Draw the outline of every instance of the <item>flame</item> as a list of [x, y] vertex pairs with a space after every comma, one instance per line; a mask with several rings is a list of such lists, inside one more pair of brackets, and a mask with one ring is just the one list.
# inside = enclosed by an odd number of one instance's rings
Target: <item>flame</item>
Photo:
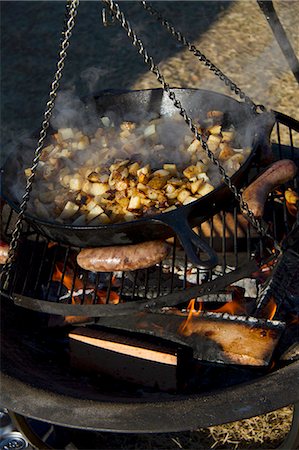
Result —
[[186, 320], [181, 324], [178, 331], [183, 334], [184, 334], [188, 327], [188, 325], [194, 316], [197, 317], [201, 314], [203, 307], [203, 302], [199, 301], [198, 304], [198, 309], [195, 309], [195, 299], [191, 299], [187, 307], [188, 316]]
[[261, 313], [261, 317], [265, 318], [266, 319], [272, 320], [275, 315], [277, 309], [277, 305], [275, 300], [273, 296], [272, 296], [268, 302], [262, 309]]
[[286, 190], [284, 194], [286, 202], [286, 206], [288, 210], [288, 211], [292, 216], [296, 217], [298, 209], [299, 200], [299, 196], [296, 192], [289, 188], [289, 189]]
[[[76, 277], [72, 269], [67, 266], [63, 276], [63, 263], [57, 263], [52, 277], [52, 281], [62, 282], [69, 292], [73, 291], [72, 300], [72, 304], [81, 304], [80, 296], [77, 291], [83, 290], [84, 286], [83, 281]], [[84, 304], [92, 304], [94, 301], [94, 288], [86, 287], [84, 299]], [[96, 290], [96, 294], [95, 303], [100, 304], [106, 304], [107, 291], [103, 290]], [[115, 291], [110, 291], [109, 296], [108, 302], [115, 304], [119, 303], [119, 296]], [[112, 277], [112, 282], [116, 279]]]
[[240, 299], [235, 299], [230, 302], [225, 303], [225, 304], [217, 309], [213, 310], [212, 311], [212, 312], [219, 313], [226, 313], [234, 315], [240, 315], [246, 313], [246, 308], [244, 304], [240, 303]]

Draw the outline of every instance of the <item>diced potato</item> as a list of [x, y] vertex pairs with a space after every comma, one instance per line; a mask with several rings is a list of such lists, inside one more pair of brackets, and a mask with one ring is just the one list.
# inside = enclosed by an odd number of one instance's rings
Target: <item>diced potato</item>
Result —
[[187, 148], [187, 152], [194, 153], [201, 148], [201, 142], [196, 139], [194, 139], [190, 146]]
[[104, 183], [90, 183], [90, 187], [89, 192], [90, 194], [96, 196], [101, 195], [108, 191], [109, 189], [109, 185]]
[[111, 223], [111, 221], [108, 215], [104, 213], [97, 216], [91, 223], [90, 221], [90, 225], [95, 225], [99, 224], [103, 225]]
[[165, 188], [165, 192], [168, 194], [170, 194], [174, 192], [176, 190], [174, 186], [170, 184], [167, 184]]
[[197, 198], [195, 197], [189, 196], [183, 201], [183, 205], [186, 205], [193, 202], [197, 200]]
[[63, 141], [74, 138], [74, 133], [72, 128], [62, 128], [58, 130], [58, 132], [60, 135]]
[[178, 201], [181, 203], [183, 203], [184, 202], [186, 198], [190, 196], [190, 191], [189, 191], [185, 189], [184, 189], [180, 191], [177, 197]]
[[225, 145], [221, 150], [218, 156], [220, 160], [226, 160], [230, 158], [230, 157], [234, 155], [234, 151], [233, 150], [229, 145]]
[[192, 165], [188, 167], [183, 171], [184, 176], [189, 179], [193, 178], [194, 176], [195, 178], [198, 172], [197, 168], [195, 167], [197, 166]]
[[93, 183], [96, 182], [100, 182], [100, 174], [96, 172], [92, 171], [94, 172], [89, 173], [89, 175], [87, 177], [88, 180]]
[[207, 183], [205, 183], [201, 185], [198, 190], [198, 193], [202, 195], [203, 196], [213, 191], [214, 189], [214, 188], [211, 184]]
[[126, 121], [122, 123], [121, 123], [120, 127], [122, 130], [129, 129], [127, 130], [132, 130], [136, 128], [136, 124], [134, 122], [130, 122]]
[[153, 205], [153, 201], [149, 199], [144, 198], [146, 199], [141, 199], [141, 202], [143, 206], [149, 207]]
[[77, 146], [78, 150], [82, 150], [86, 149], [89, 145], [90, 144], [89, 139], [88, 137], [84, 135], [84, 136], [81, 137], [79, 141]]
[[211, 181], [210, 180], [206, 173], [199, 173], [197, 176], [198, 180], [201, 180], [205, 182]]
[[208, 148], [213, 152], [215, 152], [218, 148], [221, 141], [221, 136], [214, 135], [210, 135], [207, 141]]
[[197, 173], [199, 173], [206, 172], [207, 168], [207, 164], [206, 164], [201, 161], [197, 161], [196, 165]]
[[118, 191], [122, 191], [126, 189], [127, 189], [128, 185], [126, 181], [118, 181], [115, 185], [115, 189]]
[[165, 185], [167, 182], [167, 178], [163, 178], [159, 176], [155, 177], [154, 177], [148, 182], [148, 186], [154, 189], [162, 189]]
[[79, 206], [74, 203], [70, 201], [68, 201], [65, 206], [60, 216], [61, 219], [68, 219], [74, 215], [75, 215], [78, 210], [79, 210]]
[[142, 204], [141, 203], [141, 198], [138, 196], [135, 196], [131, 197], [128, 207], [128, 210], [132, 210], [141, 208]]
[[26, 168], [24, 172], [27, 178], [32, 174], [31, 168]]
[[201, 185], [201, 183], [202, 185], [204, 181], [205, 180], [201, 179], [196, 181], [190, 184], [192, 185], [190, 187], [192, 194], [195, 194], [198, 190]]
[[145, 173], [140, 173], [140, 175], [138, 177], [138, 182], [143, 183], [147, 183], [149, 179], [149, 175], [143, 174]]
[[108, 128], [110, 126], [111, 122], [109, 118], [105, 116], [101, 118], [101, 121], [104, 126], [104, 127]]
[[128, 158], [127, 160], [119, 160], [114, 163], [110, 165], [109, 170], [112, 172], [117, 170], [122, 167], [127, 165], [129, 162]]
[[216, 135], [220, 135], [221, 131], [221, 125], [214, 125], [210, 127], [209, 126], [208, 131], [211, 133], [209, 134]]
[[166, 197], [170, 200], [172, 200], [176, 199], [180, 191], [181, 190], [177, 189], [175, 191], [170, 193], [166, 193]]
[[166, 170], [162, 169], [160, 169], [153, 172], [153, 176], [156, 177], [161, 177], [165, 178], [168, 177], [168, 178], [170, 177], [170, 173]]
[[105, 212], [104, 211], [99, 205], [96, 205], [88, 214], [86, 217], [86, 221], [89, 222], [95, 218], [96, 217]]
[[97, 202], [94, 201], [94, 200], [88, 199], [90, 200], [86, 202], [86, 210], [91, 211], [97, 206]]
[[139, 164], [136, 162], [132, 164], [129, 167], [129, 174], [133, 175], [134, 176], [138, 175], [137, 174], [137, 172], [140, 168]]
[[152, 124], [150, 125], [144, 129], [144, 135], [145, 137], [149, 137], [155, 134], [156, 132], [156, 128], [155, 124]]
[[149, 199], [154, 201], [158, 199], [158, 193], [157, 191], [153, 189], [149, 189], [147, 193], [147, 196]]
[[125, 197], [120, 199], [119, 198], [118, 202], [120, 206], [124, 209], [127, 209], [129, 204], [129, 200], [130, 202], [129, 198]]
[[162, 213], [166, 213], [174, 210], [178, 208], [174, 205], [171, 206], [163, 210]]
[[235, 132], [233, 131], [222, 131], [222, 142], [229, 142], [233, 140], [235, 136]]
[[69, 185], [70, 190], [75, 191], [80, 191], [82, 187], [83, 183], [83, 179], [79, 174], [78, 176], [74, 176], [70, 178]]
[[182, 186], [184, 184], [183, 180], [176, 178], [172, 178], [168, 180], [168, 184], [170, 184], [174, 186]]
[[150, 175], [151, 171], [150, 165], [148, 163], [147, 165], [143, 167], [138, 170], [137, 171], [137, 176], [139, 177], [141, 174]]
[[137, 186], [137, 188], [138, 190], [144, 192], [145, 194], [148, 190], [149, 189], [148, 186], [142, 183], [138, 183]]
[[177, 172], [178, 173], [176, 164], [164, 164], [163, 167], [163, 169], [167, 171], [171, 176], [177, 176]]

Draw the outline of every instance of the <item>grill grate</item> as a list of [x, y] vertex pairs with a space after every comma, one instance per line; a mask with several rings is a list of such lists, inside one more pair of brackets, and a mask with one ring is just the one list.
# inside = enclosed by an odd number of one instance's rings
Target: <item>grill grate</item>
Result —
[[[255, 255], [260, 259], [265, 253], [265, 243], [239, 213], [238, 207], [233, 201], [228, 207], [198, 227], [198, 233], [205, 238], [217, 253], [219, 262], [215, 269], [205, 272], [192, 266], [174, 238], [173, 250], [168, 259], [153, 267], [132, 272], [98, 273], [89, 272], [80, 268], [76, 262], [76, 255], [80, 249], [52, 242], [34, 231], [28, 224], [24, 227], [21, 243], [7, 295], [16, 300], [24, 297], [50, 303], [63, 304], [92, 305], [113, 303], [118, 297], [120, 303], [145, 300], [158, 297], [178, 291], [186, 291], [192, 285], [208, 282], [216, 277], [239, 267]], [[288, 158], [292, 159], [299, 165], [298, 139], [299, 123], [277, 112], [276, 126], [271, 136], [273, 151], [277, 159]], [[290, 230], [290, 226], [284, 196], [273, 192], [269, 198], [265, 212], [265, 220], [270, 224], [271, 230], [276, 240], [281, 240]], [[9, 239], [14, 226], [15, 214], [6, 204], [3, 209], [4, 235]], [[252, 168], [248, 177], [248, 182], [261, 170], [257, 165]], [[298, 190], [298, 179], [289, 184], [294, 190]], [[299, 224], [299, 216], [296, 223]]]

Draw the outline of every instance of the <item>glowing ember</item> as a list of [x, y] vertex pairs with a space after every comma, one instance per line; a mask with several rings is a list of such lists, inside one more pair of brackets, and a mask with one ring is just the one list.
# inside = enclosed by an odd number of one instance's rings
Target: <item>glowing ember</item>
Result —
[[[95, 290], [95, 287], [87, 285], [84, 290], [84, 283], [81, 279], [76, 276], [71, 268], [67, 266], [63, 273], [63, 263], [57, 263], [52, 277], [52, 281], [56, 281], [63, 284], [68, 290], [68, 294], [72, 294], [72, 304], [81, 304], [81, 299], [84, 292], [84, 304], [100, 304], [111, 303], [115, 304], [119, 303], [119, 296], [115, 291], [110, 291], [108, 301], [107, 300], [107, 291], [103, 290]], [[112, 282], [113, 284], [113, 277]]]

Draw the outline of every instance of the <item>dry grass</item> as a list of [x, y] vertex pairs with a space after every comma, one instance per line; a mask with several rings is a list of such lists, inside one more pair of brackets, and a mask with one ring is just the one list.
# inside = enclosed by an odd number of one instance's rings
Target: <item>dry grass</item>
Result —
[[171, 450], [175, 449], [194, 450], [220, 449], [225, 450], [243, 450], [276, 449], [285, 438], [290, 428], [292, 420], [292, 407], [286, 407], [279, 410], [263, 415], [223, 425], [187, 432], [154, 434], [122, 434], [98, 433], [92, 447], [101, 450], [116, 450], [120, 449], [127, 450]]

